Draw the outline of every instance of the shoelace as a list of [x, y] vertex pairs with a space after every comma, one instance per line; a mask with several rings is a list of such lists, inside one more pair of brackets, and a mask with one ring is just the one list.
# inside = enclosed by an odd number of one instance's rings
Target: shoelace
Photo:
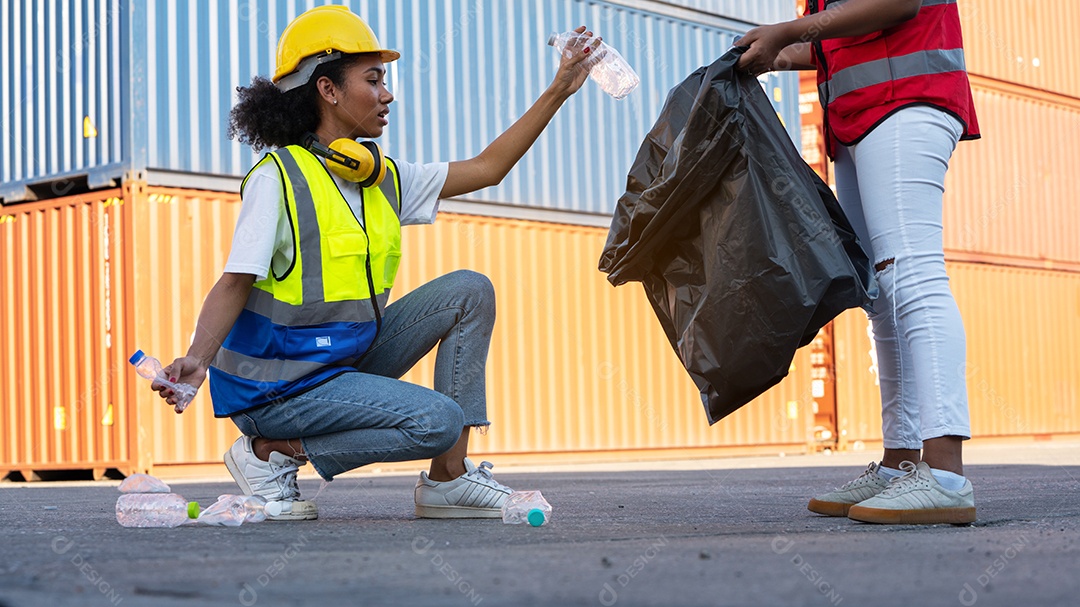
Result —
[[297, 475], [299, 468], [296, 464], [287, 464], [277, 469], [262, 482], [259, 484], [258, 488], [264, 487], [279, 479], [283, 479], [285, 487], [281, 491], [280, 499], [290, 500], [298, 498], [300, 493], [297, 482]]
[[904, 474], [891, 480], [888, 487], [883, 491], [881, 495], [892, 495], [906, 491], [913, 485], [919, 483], [921, 478], [917, 465], [909, 461], [902, 461], [900, 467]]
[[483, 461], [480, 465], [468, 474], [470, 476], [474, 476], [483, 482], [499, 489], [509, 489], [509, 488], [496, 481], [494, 481], [492, 472], [493, 464], [487, 461]]
[[848, 490], [861, 485], [869, 479], [872, 475], [877, 476], [877, 463], [871, 462], [863, 473], [858, 477], [840, 487], [840, 491]]

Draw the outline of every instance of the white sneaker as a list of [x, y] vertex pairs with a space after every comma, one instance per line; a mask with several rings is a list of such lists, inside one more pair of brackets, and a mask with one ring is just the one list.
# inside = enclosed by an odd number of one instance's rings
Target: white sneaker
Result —
[[951, 491], [940, 485], [925, 462], [916, 465], [910, 462], [903, 462], [900, 467], [906, 474], [893, 480], [886, 489], [877, 495], [849, 508], [848, 517], [857, 521], [886, 524], [966, 524], [976, 521], [976, 511], [971, 482], [965, 479], [965, 485], [958, 491]]
[[299, 467], [307, 463], [275, 451], [270, 454], [269, 461], [262, 461], [253, 453], [252, 437], [240, 436], [224, 456], [225, 465], [245, 495], [259, 495], [266, 499], [267, 520], [306, 520], [317, 519], [318, 515], [317, 508], [314, 502], [301, 500], [296, 478]]
[[890, 483], [877, 472], [881, 466], [877, 463], [871, 463], [860, 476], [837, 489], [811, 499], [808, 505], [809, 510], [822, 515], [839, 517], [847, 515], [851, 506], [870, 498], [884, 491]]
[[493, 480], [490, 462], [483, 462], [477, 468], [467, 457], [464, 461], [467, 472], [452, 481], [438, 482], [430, 480], [425, 472], [422, 472], [414, 490], [415, 512], [417, 517], [424, 518], [501, 518], [501, 508], [507, 497], [512, 493], [511, 489]]

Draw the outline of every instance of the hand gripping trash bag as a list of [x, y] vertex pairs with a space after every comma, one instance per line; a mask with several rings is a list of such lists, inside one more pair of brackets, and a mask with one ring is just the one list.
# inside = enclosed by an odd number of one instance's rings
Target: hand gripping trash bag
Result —
[[710, 424], [717, 422], [785, 378], [796, 350], [812, 341], [819, 330], [843, 310], [869, 304], [872, 276], [870, 264], [831, 191], [803, 161], [757, 80], [734, 70], [742, 49], [734, 49], [709, 66], [701, 68], [670, 92], [658, 121], [644, 141], [628, 176], [626, 193], [619, 200], [599, 266], [615, 287], [630, 281], [642, 281], [650, 302], [678, 356], [699, 389]]

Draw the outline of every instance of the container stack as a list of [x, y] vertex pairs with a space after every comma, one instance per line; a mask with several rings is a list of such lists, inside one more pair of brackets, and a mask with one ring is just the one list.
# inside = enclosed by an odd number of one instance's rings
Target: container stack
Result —
[[[271, 0], [153, 1], [145, 4], [100, 0], [60, 9], [8, 5], [0, 19], [10, 51], [0, 55], [4, 136], [0, 153], [0, 279], [4, 285], [0, 308], [0, 411], [5, 435], [0, 443], [0, 475], [49, 476], [51, 470], [134, 471], [214, 467], [238, 432], [231, 422], [214, 419], [205, 389], [181, 417], [159, 401], [124, 364], [128, 354], [142, 347], [168, 360], [185, 352], [203, 299], [224, 268], [240, 206], [239, 183], [259, 156], [225, 136], [235, 88], [271, 72], [278, 35], [301, 8]], [[611, 214], [638, 145], [662, 107], [667, 91], [687, 74], [723, 53], [747, 28], [792, 16], [790, 0], [748, 3], [724, 0], [527, 3], [500, 0], [352, 2], [347, 6], [373, 26], [381, 40], [404, 55], [389, 67], [388, 83], [396, 98], [382, 144], [388, 155], [418, 163], [470, 158], [512, 123], [547, 86], [559, 58], [546, 44], [549, 33], [586, 23], [622, 52], [647, 84], [623, 101], [613, 101], [590, 82], [558, 115], [547, 132], [501, 186], [445, 203], [437, 225], [406, 229], [398, 296], [443, 273], [467, 267], [490, 275], [497, 289], [500, 313], [488, 369], [490, 413], [499, 430], [475, 439], [475, 449], [487, 453], [610, 452], [770, 444], [802, 449], [803, 419], [787, 419], [785, 404], [807, 390], [797, 378], [718, 430], [705, 426], [695, 390], [661, 334], [645, 299], [634, 289], [612, 290], [595, 267]], [[793, 136], [798, 136], [796, 77], [784, 74], [764, 83]], [[404, 379], [430, 385], [432, 360], [425, 360]], [[488, 44], [494, 31], [504, 32], [498, 53]]]
[[[724, 52], [743, 31], [794, 16], [793, 1], [651, 0], [536, 2], [412, 0], [377, 2], [346, 1], [403, 58], [391, 65], [387, 83], [396, 96], [383, 146], [389, 156], [417, 163], [474, 157], [537, 98], [555, 72], [557, 57], [545, 43], [549, 33], [588, 23], [640, 73], [642, 86], [624, 101], [613, 101], [590, 83], [559, 112], [548, 131], [502, 184], [464, 199], [445, 200], [437, 225], [405, 229], [398, 296], [449, 270], [470, 268], [492, 277], [500, 310], [487, 370], [492, 432], [473, 438], [477, 454], [607, 459], [809, 450], [829, 431], [835, 446], [875, 438], [877, 403], [864, 315], [847, 314], [834, 326], [834, 336], [799, 352], [787, 381], [714, 427], [705, 424], [696, 390], [675, 357], [639, 289], [611, 289], [595, 265], [637, 147], [658, 114], [671, 87]], [[46, 477], [54, 470], [197, 472], [220, 468], [220, 457], [238, 433], [230, 421], [214, 419], [205, 389], [182, 416], [174, 415], [126, 366], [127, 355], [140, 347], [169, 359], [186, 351], [203, 299], [223, 269], [240, 205], [239, 182], [259, 156], [225, 136], [235, 88], [271, 72], [277, 38], [299, 8], [270, 0], [96, 1], [58, 9], [11, 3], [0, 16], [7, 52], [0, 54], [0, 103], [4, 127], [0, 155], [0, 476]], [[1077, 22], [1079, 9], [1064, 1], [1027, 16], [1027, 3], [961, 0], [984, 141], [962, 145], [954, 161], [947, 202], [946, 240], [956, 292], [968, 323], [973, 420], [978, 436], [1076, 433], [1079, 372], [1069, 362], [1070, 345], [1080, 341], [1078, 214], [1067, 205], [1078, 179], [1069, 174], [1080, 129], [1080, 79], [1065, 63], [1080, 50], [1058, 23]], [[781, 73], [762, 82], [794, 141], [801, 138], [798, 75]], [[433, 360], [428, 357], [403, 379], [430, 386]], [[834, 416], [818, 418], [818, 394], [832, 395]], [[505, 32], [501, 52], [489, 52], [492, 31]]]

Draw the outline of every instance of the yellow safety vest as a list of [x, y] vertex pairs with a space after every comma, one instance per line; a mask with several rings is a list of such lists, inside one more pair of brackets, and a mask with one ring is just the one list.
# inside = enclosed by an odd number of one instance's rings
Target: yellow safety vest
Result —
[[399, 264], [401, 252], [400, 205], [400, 183], [396, 165], [387, 158], [387, 177], [380, 186], [361, 189], [361, 216], [356, 216], [323, 163], [302, 146], [289, 146], [266, 155], [255, 168], [272, 161], [279, 171], [294, 245], [293, 263], [279, 276], [274, 273], [255, 283], [243, 311], [225, 340], [210, 369], [210, 387], [216, 416], [224, 417], [300, 394], [342, 373], [356, 370], [352, 366], [373, 343]]

